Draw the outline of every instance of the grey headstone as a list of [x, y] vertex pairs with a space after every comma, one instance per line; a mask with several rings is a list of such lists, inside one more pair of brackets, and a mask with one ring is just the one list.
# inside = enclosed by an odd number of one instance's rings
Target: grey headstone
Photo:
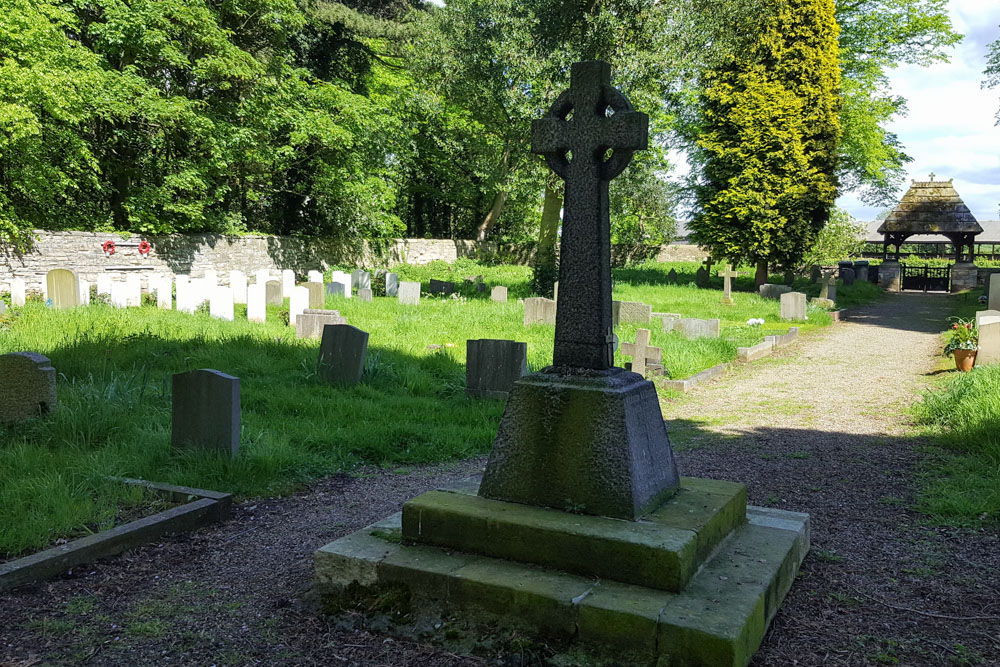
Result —
[[344, 324], [324, 326], [319, 353], [318, 374], [325, 381], [334, 384], [355, 384], [361, 380], [364, 370], [369, 334], [350, 325]]
[[667, 275], [667, 279], [668, 283], [673, 284], [678, 284], [678, 275], [675, 269], [671, 268]]
[[48, 272], [46, 278], [48, 298], [51, 299], [54, 308], [72, 308], [80, 305], [78, 280], [74, 272], [64, 269], [56, 269]]
[[984, 318], [990, 318], [995, 317], [1000, 318], [1000, 310], [984, 310], [982, 311], [977, 311], [975, 316], [976, 324], [977, 328], [979, 328]]
[[978, 330], [979, 334], [978, 351], [976, 356], [975, 365], [980, 366], [991, 365], [1000, 363], [1000, 318], [996, 317], [983, 317]]
[[372, 302], [373, 298], [372, 289], [363, 287], [358, 289], [358, 296], [361, 301], [368, 302]]
[[266, 305], [270, 306], [272, 305], [279, 306], [283, 306], [283, 289], [281, 281], [268, 281], [265, 285], [265, 299]]
[[989, 291], [987, 292], [989, 309], [994, 310], [1000, 310], [1000, 280], [991, 280]]
[[324, 326], [328, 324], [346, 324], [346, 318], [340, 315], [339, 311], [334, 310], [312, 309], [305, 309], [302, 314], [297, 315], [295, 323], [296, 333], [296, 337], [302, 339], [317, 339], [321, 338]]
[[843, 282], [844, 286], [851, 286], [855, 281], [856, 276], [853, 268], [842, 268], [840, 271], [840, 277]]
[[451, 295], [455, 290], [455, 285], [453, 282], [431, 279], [429, 286], [429, 293], [436, 294]]
[[664, 331], [675, 331], [679, 333], [687, 339], [708, 338], [720, 338], [720, 319], [680, 318], [664, 318], [663, 323], [663, 327]]
[[9, 423], [35, 417], [54, 411], [57, 406], [56, 373], [49, 359], [43, 355], [31, 352], [16, 352], [0, 355], [0, 423]]
[[854, 262], [855, 277], [857, 281], [864, 282], [869, 282], [869, 260], [859, 260]]
[[353, 288], [362, 289], [371, 289], [371, 275], [369, 272], [362, 270], [354, 270], [351, 276]]
[[507, 340], [479, 339], [467, 341], [467, 360], [466, 365], [467, 385], [466, 394], [471, 397], [503, 399], [507, 397], [515, 381], [528, 374], [527, 359], [527, 343]]
[[345, 296], [345, 284], [338, 282], [332, 282], [326, 284], [326, 294], [330, 296], [341, 297]]
[[615, 326], [625, 323], [649, 324], [652, 314], [652, 306], [640, 302], [620, 301], [613, 301], [613, 322]]
[[785, 285], [782, 285], [767, 283], [760, 285], [759, 291], [762, 298], [778, 299], [783, 294], [790, 293], [793, 289]]
[[323, 309], [325, 305], [325, 292], [323, 282], [307, 282], [302, 285], [308, 290], [309, 295], [308, 300], [309, 309]]
[[806, 294], [798, 292], [789, 292], [780, 296], [780, 315], [782, 319], [801, 321], [805, 320], [806, 316]]
[[528, 326], [536, 324], [556, 324], [557, 320], [557, 312], [556, 301], [542, 297], [532, 297], [524, 300], [524, 309], [523, 325]]
[[821, 279], [822, 275], [822, 271], [820, 265], [812, 265], [810, 272], [810, 278], [811, 282], [815, 284]]
[[419, 305], [421, 289], [421, 283], [417, 282], [410, 282], [404, 281], [399, 283], [397, 291], [399, 304], [408, 305]]
[[400, 283], [398, 273], [386, 273], [385, 280], [385, 295], [388, 297], [394, 297], [398, 296], [399, 284]]
[[698, 287], [705, 288], [709, 287], [709, 273], [707, 267], [702, 266], [696, 271], [695, 283]]
[[238, 457], [241, 428], [240, 395], [240, 379], [211, 369], [200, 369], [173, 375], [172, 390], [172, 443], [174, 447], [192, 446], [234, 457]]
[[507, 287], [503, 286], [495, 286], [491, 292], [491, 300], [495, 302], [507, 302], [508, 298], [508, 292]]
[[794, 285], [795, 274], [792, 270], [788, 270], [784, 272], [783, 279], [785, 285], [790, 286]]

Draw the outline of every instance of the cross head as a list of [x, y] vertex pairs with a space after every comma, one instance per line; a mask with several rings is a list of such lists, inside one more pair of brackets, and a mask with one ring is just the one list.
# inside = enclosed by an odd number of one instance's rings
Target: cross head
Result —
[[627, 167], [635, 151], [648, 147], [648, 116], [635, 110], [623, 94], [610, 85], [610, 65], [599, 60], [572, 64], [570, 88], [558, 97], [545, 117], [534, 121], [532, 127], [532, 151], [544, 156], [549, 167], [565, 181], [559, 279], [564, 288], [558, 293], [553, 365], [603, 370], [613, 367], [612, 299], [611, 295], [609, 183]]
[[623, 343], [621, 346], [623, 355], [630, 356], [633, 358], [631, 370], [636, 373], [645, 376], [647, 363], [652, 362], [659, 363], [662, 358], [662, 348], [654, 347], [649, 346], [651, 332], [647, 329], [636, 329], [636, 343]]

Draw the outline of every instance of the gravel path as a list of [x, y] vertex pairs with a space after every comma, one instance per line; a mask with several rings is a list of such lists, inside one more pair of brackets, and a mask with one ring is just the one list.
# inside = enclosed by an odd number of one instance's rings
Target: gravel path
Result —
[[[754, 665], [1000, 664], [1000, 542], [996, 534], [972, 534], [921, 525], [921, 517], [907, 509], [913, 499], [919, 443], [909, 438], [902, 408], [915, 398], [935, 364], [938, 331], [946, 309], [944, 298], [907, 295], [852, 313], [852, 320], [804, 338], [769, 360], [743, 366], [676, 403], [663, 404], [683, 474], [745, 481], [752, 503], [811, 513], [814, 546]], [[475, 665], [485, 661], [342, 627], [316, 614], [307, 601], [313, 550], [396, 510], [402, 502], [428, 488], [456, 481], [482, 468], [483, 459], [453, 465], [394, 471], [369, 471], [330, 478], [293, 497], [243, 503], [225, 525], [178, 537], [82, 569], [63, 578], [0, 596], [0, 667], [46, 664], [147, 665]]]

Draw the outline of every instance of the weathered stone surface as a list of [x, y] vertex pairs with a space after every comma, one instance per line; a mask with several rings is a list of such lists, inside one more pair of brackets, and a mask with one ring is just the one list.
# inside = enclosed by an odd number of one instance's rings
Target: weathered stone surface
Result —
[[508, 291], [507, 287], [503, 286], [494, 286], [491, 292], [491, 300], [495, 302], [507, 302], [508, 298]]
[[830, 273], [822, 277], [819, 299], [828, 299], [832, 301], [836, 301], [837, 280], [834, 274]]
[[[16, 306], [24, 306], [26, 299], [26, 288], [25, 281], [20, 278], [13, 278], [10, 282], [11, 305]], [[109, 280], [110, 282], [110, 276], [105, 276]]]
[[339, 311], [333, 310], [311, 309], [307, 309], [295, 319], [296, 337], [303, 339], [320, 339], [323, 333], [324, 327], [329, 324], [346, 324], [346, 318], [341, 316]]
[[53, 307], [62, 309], [76, 307], [80, 305], [78, 282], [77, 276], [71, 271], [64, 269], [56, 269], [48, 272], [46, 279], [48, 297], [52, 302]]
[[265, 300], [267, 305], [282, 306], [284, 302], [281, 283], [278, 281], [268, 281], [266, 284]]
[[352, 272], [351, 276], [352, 286], [357, 289], [371, 289], [371, 273], [360, 269]]
[[781, 295], [792, 291], [790, 286], [766, 283], [760, 286], [759, 291], [761, 297], [764, 298], [779, 299]]
[[532, 297], [524, 300], [524, 311], [523, 326], [530, 326], [536, 324], [547, 324], [551, 325], [557, 323], [557, 314], [556, 301], [542, 297]]
[[738, 272], [734, 271], [731, 266], [727, 264], [724, 271], [720, 271], [719, 274], [724, 280], [724, 294], [721, 302], [725, 305], [732, 305], [734, 302], [732, 296], [732, 279], [739, 276]]
[[724, 363], [704, 370], [691, 377], [680, 380], [669, 380], [663, 381], [659, 384], [664, 388], [683, 393], [687, 393], [697, 386], [722, 375], [729, 369], [729, 363]]
[[337, 297], [342, 297], [345, 295], [344, 286], [341, 282], [332, 282], [331, 283], [327, 283], [325, 287], [327, 295]]
[[235, 458], [239, 453], [241, 416], [240, 411], [240, 379], [211, 369], [200, 369], [173, 375], [172, 388], [172, 443], [174, 447], [192, 446], [230, 456]]
[[515, 381], [528, 374], [527, 357], [527, 343], [507, 340], [479, 339], [467, 341], [467, 356], [466, 367], [467, 385], [466, 394], [471, 397], [503, 399], [507, 397]]
[[649, 345], [651, 332], [647, 329], [639, 328], [636, 333], [636, 343], [625, 343], [621, 345], [622, 354], [628, 356], [632, 357], [631, 367], [631, 371], [646, 377], [647, 362], [658, 364], [662, 358], [662, 349], [657, 347], [653, 347]]
[[372, 289], [363, 287], [358, 289], [358, 297], [361, 301], [366, 302], [372, 302], [373, 298]]
[[360, 381], [364, 371], [369, 335], [368, 333], [347, 324], [337, 324], [324, 326], [320, 347], [318, 365], [318, 374], [325, 381], [334, 384], [354, 384]]
[[738, 360], [746, 362], [751, 362], [770, 355], [773, 353], [774, 346], [772, 341], [764, 341], [756, 345], [749, 347], [738, 347]]
[[669, 318], [665, 317], [663, 320], [663, 331], [676, 331], [686, 338], [690, 339], [703, 338], [718, 338], [720, 335], [720, 328], [721, 324], [720, 319], [676, 318]]
[[988, 298], [988, 308], [991, 310], [1000, 310], [1000, 280], [991, 280], [989, 290], [987, 294]]
[[485, 497], [634, 520], [661, 503], [677, 489], [678, 475], [653, 384], [637, 374], [615, 369], [565, 374], [551, 368], [522, 379], [514, 384], [494, 445], [479, 493]]
[[308, 308], [313, 309], [323, 309], [325, 306], [325, 291], [323, 282], [307, 282], [302, 285], [308, 292]]
[[[564, 286], [558, 297], [553, 365], [603, 370], [614, 365], [610, 255], [609, 182], [627, 167], [635, 150], [646, 150], [648, 142], [648, 116], [634, 110], [625, 96], [611, 86], [609, 64], [598, 61], [574, 63], [571, 68], [571, 87], [561, 94], [544, 118], [534, 121], [532, 128], [532, 151], [544, 156], [550, 168], [565, 181], [564, 206], [558, 281]], [[609, 159], [603, 160], [609, 148], [612, 152]], [[568, 151], [574, 159], [566, 161]], [[566, 119], [573, 111], [572, 122]]]
[[55, 410], [57, 406], [56, 373], [49, 359], [43, 355], [31, 352], [16, 352], [0, 355], [0, 423], [9, 423], [40, 416]]
[[811, 282], [815, 284], [819, 282], [822, 276], [822, 268], [818, 265], [813, 265], [810, 270], [810, 278]]
[[833, 300], [825, 298], [814, 297], [809, 301], [814, 305], [818, 306], [818, 307], [830, 310], [835, 308], [837, 306]]
[[977, 311], [975, 316], [976, 320], [976, 324], [977, 328], [981, 326], [984, 318], [1000, 317], [1000, 310], [996, 310], [988, 309], [989, 310]]
[[620, 324], [626, 323], [649, 324], [653, 310], [651, 306], [640, 302], [620, 301], [613, 301], [613, 323], [616, 327]]
[[404, 281], [399, 283], [397, 291], [398, 299], [398, 303], [404, 305], [418, 305], [420, 300], [421, 286], [420, 282], [410, 282]]
[[797, 339], [799, 331], [799, 327], [790, 327], [787, 333], [780, 335], [765, 336], [765, 341], [770, 341], [776, 349], [777, 348], [782, 347], [793, 342]]
[[861, 282], [868, 282], [869, 278], [869, 260], [858, 260], [853, 262], [853, 268], [855, 272], [855, 279]]
[[1000, 317], [986, 316], [981, 319], [981, 323], [979, 327], [979, 337], [978, 350], [975, 361], [975, 366], [984, 366], [1000, 363]]
[[780, 296], [780, 314], [782, 319], [801, 321], [805, 320], [806, 316], [806, 294], [798, 292], [789, 292]]
[[400, 283], [398, 273], [388, 272], [385, 277], [385, 295], [388, 297], [398, 297], [399, 283]]

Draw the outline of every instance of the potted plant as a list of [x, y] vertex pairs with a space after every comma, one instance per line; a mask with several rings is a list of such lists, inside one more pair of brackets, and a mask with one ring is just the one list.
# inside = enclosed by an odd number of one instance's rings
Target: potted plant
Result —
[[978, 345], [978, 330], [974, 320], [965, 320], [958, 318], [953, 318], [954, 322], [948, 333], [948, 340], [944, 349], [944, 356], [953, 355], [955, 360], [956, 369], [962, 372], [967, 372], [971, 370], [974, 364]]

